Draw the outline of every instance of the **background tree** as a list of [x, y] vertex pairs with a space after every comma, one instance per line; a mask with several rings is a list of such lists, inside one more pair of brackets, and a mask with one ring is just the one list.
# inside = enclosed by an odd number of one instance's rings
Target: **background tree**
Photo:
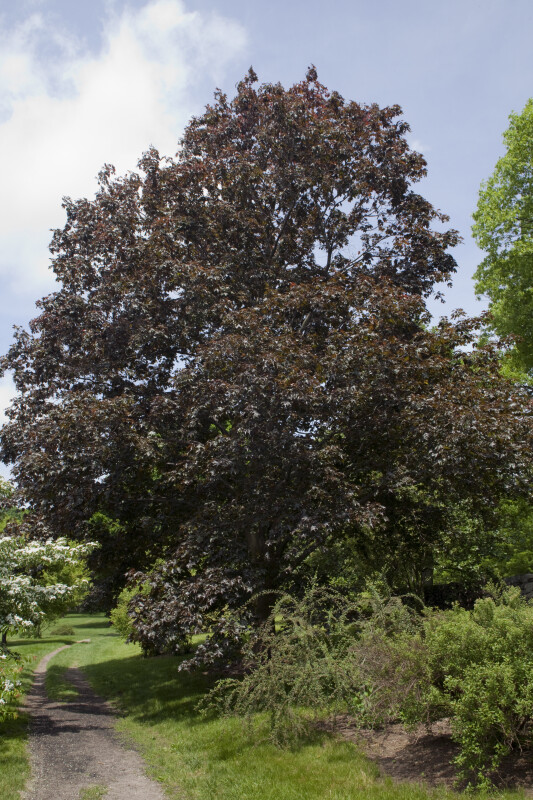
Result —
[[493, 174], [481, 187], [477, 209], [474, 215], [473, 234], [478, 244], [487, 254], [475, 273], [477, 291], [489, 296], [491, 316], [490, 327], [501, 336], [516, 336], [510, 355], [509, 366], [526, 373], [531, 381], [533, 377], [533, 99], [529, 99], [521, 114], [511, 114], [509, 129], [503, 134], [507, 152], [497, 163]]
[[210, 653], [218, 656], [251, 619], [267, 617], [272, 596], [264, 593], [250, 606], [250, 595], [297, 583], [309, 559], [340, 541], [350, 541], [362, 564], [387, 569], [397, 582], [419, 588], [432, 570], [436, 550], [461, 532], [449, 510], [460, 503], [476, 518], [487, 519], [503, 493], [526, 493], [531, 464], [529, 400], [500, 377], [496, 346], [475, 347], [476, 321], [445, 321], [431, 332], [424, 299], [456, 269], [448, 250], [458, 239], [454, 231], [436, 232], [432, 224], [446, 219], [411, 188], [426, 173], [423, 157], [409, 149], [399, 107], [360, 106], [324, 89], [311, 68], [304, 81], [286, 90], [279, 85], [254, 86], [257, 77], [251, 71], [231, 101], [223, 94], [187, 127], [177, 158], [163, 161], [153, 149], [140, 160], [141, 173], [115, 179], [109, 166], [102, 171], [95, 200], [66, 201], [67, 223], [52, 239], [53, 266], [61, 288], [40, 302], [41, 313], [27, 332], [19, 331], [3, 366], [12, 369], [19, 392], [2, 433], [2, 448], [34, 513], [58, 534], [98, 538], [97, 568], [107, 576], [110, 594], [118, 590], [129, 567], [147, 590], [132, 603], [138, 635], [146, 649], [177, 648], [199, 629], [211, 629]]
[[0, 478], [0, 531], [3, 531], [8, 524], [13, 521], [22, 519], [24, 515], [23, 511], [17, 507], [15, 498], [16, 496], [15, 489], [12, 483], [7, 480]]

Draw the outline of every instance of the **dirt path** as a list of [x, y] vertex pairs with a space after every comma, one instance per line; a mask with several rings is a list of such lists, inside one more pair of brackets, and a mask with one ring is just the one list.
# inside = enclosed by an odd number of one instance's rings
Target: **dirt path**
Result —
[[[92, 797], [103, 797], [107, 800], [164, 800], [162, 789], [144, 774], [144, 763], [138, 753], [122, 744], [114, 730], [115, 714], [109, 705], [93, 692], [80, 670], [69, 667], [65, 676], [75, 687], [79, 694], [75, 701], [64, 703], [49, 700], [45, 688], [46, 669], [49, 661], [66, 647], [62, 647], [44, 657], [37, 667], [34, 684], [24, 706], [31, 716], [29, 745], [32, 777], [29, 787], [22, 795], [23, 800], [76, 800], [90, 787], [94, 787]], [[102, 789], [100, 794], [95, 787]]]

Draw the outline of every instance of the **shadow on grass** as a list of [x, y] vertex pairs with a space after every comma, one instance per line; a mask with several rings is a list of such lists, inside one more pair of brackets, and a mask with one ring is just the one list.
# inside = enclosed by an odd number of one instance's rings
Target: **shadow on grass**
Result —
[[[139, 657], [112, 660], [95, 664], [87, 665], [82, 668], [96, 693], [111, 701], [119, 710], [136, 722], [153, 726], [170, 721], [183, 725], [189, 730], [212, 726], [215, 722], [217, 743], [216, 748], [218, 761], [230, 760], [243, 753], [243, 749], [252, 748], [257, 744], [271, 744], [268, 740], [269, 727], [267, 714], [256, 715], [250, 727], [241, 719], [223, 719], [217, 714], [201, 715], [197, 708], [198, 703], [215, 683], [218, 677], [200, 672], [179, 672], [180, 657], [169, 656], [149, 658]], [[308, 735], [286, 748], [294, 752], [306, 746], [323, 744], [334, 738], [330, 732], [311, 726]]]
[[[8, 643], [8, 649], [16, 649], [17, 653], [21, 648], [30, 647], [35, 648], [36, 644], [49, 645], [57, 645], [57, 647], [73, 644], [75, 640], [75, 636], [71, 636], [67, 637], [59, 637], [49, 638], [47, 637], [39, 640], [33, 639], [18, 640]], [[43, 658], [47, 653], [43, 652]]]
[[196, 705], [201, 698], [213, 685], [216, 679], [199, 673], [187, 673], [178, 671], [180, 659], [172, 656], [150, 658], [138, 657], [118, 659], [83, 666], [83, 670], [97, 693], [114, 702], [122, 709], [139, 722], [154, 723], [162, 722], [168, 719], [179, 720], [186, 720], [189, 725], [200, 723], [204, 721], [196, 710]]
[[[30, 690], [34, 681], [34, 672], [41, 659], [46, 655], [55, 649], [59, 649], [62, 645], [69, 645], [73, 644], [74, 638], [45, 638], [40, 640], [30, 639], [16, 640], [8, 645], [9, 649], [20, 657], [19, 663], [22, 668], [22, 672], [17, 676], [21, 683], [20, 687], [22, 695], [26, 695]], [[1, 727], [2, 733], [5, 729], [5, 725]]]
[[110, 628], [112, 627], [109, 619], [105, 619], [97, 622], [77, 623], [68, 618], [67, 619], [68, 622], [72, 622], [73, 627], [76, 629], [84, 629], [89, 628], [93, 629]]
[[78, 689], [67, 679], [65, 673], [69, 667], [53, 664], [48, 665], [46, 676], [46, 691], [49, 699], [61, 702], [71, 702], [78, 699], [79, 695]]
[[[258, 742], [257, 736], [249, 736], [240, 722], [227, 724], [215, 716], [202, 717], [196, 709], [197, 703], [216, 680], [200, 673], [191, 674], [178, 672], [180, 659], [172, 656], [147, 659], [140, 656], [138, 658], [118, 659], [83, 666], [82, 670], [88, 679], [96, 695], [110, 701], [119, 714], [123, 714], [135, 722], [154, 728], [169, 721], [189, 731], [207, 729], [215, 720], [215, 730], [208, 734], [213, 754], [217, 761], [231, 761], [242, 756], [244, 750], [254, 747]], [[48, 667], [47, 680], [47, 690], [51, 699], [61, 702], [68, 702], [71, 709], [82, 713], [86, 710], [79, 704], [82, 699], [65, 675], [66, 667], [52, 664]], [[330, 737], [322, 732], [316, 732], [303, 744], [316, 744]], [[104, 708], [102, 713], [113, 713]], [[260, 739], [265, 740], [264, 734]]]

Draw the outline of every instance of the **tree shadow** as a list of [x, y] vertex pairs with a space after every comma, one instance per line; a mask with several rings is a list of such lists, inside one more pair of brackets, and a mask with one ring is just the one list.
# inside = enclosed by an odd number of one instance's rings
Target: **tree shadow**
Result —
[[[190, 673], [178, 671], [181, 658], [169, 656], [151, 658], [135, 657], [127, 659], [118, 659], [84, 667], [84, 671], [96, 692], [110, 701], [136, 722], [153, 725], [170, 720], [183, 723], [189, 728], [211, 724], [214, 718], [202, 716], [197, 709], [197, 704], [216, 681], [217, 677], [199, 672]], [[371, 755], [392, 778], [399, 781], [421, 781], [433, 785], [453, 785], [456, 770], [449, 764], [455, 752], [453, 742], [437, 732], [419, 740], [400, 742], [397, 751]], [[246, 735], [246, 728], [239, 734], [237, 727], [229, 721], [226, 729], [221, 728], [212, 735], [218, 737], [216, 758], [223, 761], [242, 755], [243, 749], [253, 748], [257, 743], [266, 744], [268, 725], [264, 715], [259, 716]], [[529, 788], [533, 785], [533, 763], [530, 752], [521, 756], [515, 753], [503, 762], [495, 783], [500, 787], [516, 789]], [[309, 736], [289, 749], [296, 751], [307, 745], [318, 745], [341, 735], [347, 745], [362, 746], [359, 728], [352, 736], [342, 729], [334, 732], [323, 728], [311, 730]], [[341, 750], [337, 755], [342, 759], [348, 756]]]
[[84, 629], [89, 628], [94, 629], [111, 628], [111, 623], [109, 619], [105, 619], [97, 622], [77, 623], [73, 622], [73, 627], [76, 629]]
[[[73, 637], [67, 638], [61, 637], [56, 638], [48, 638], [40, 640], [30, 639], [16, 640], [13, 642], [8, 643], [8, 650], [12, 651], [16, 656], [20, 656], [19, 663], [22, 668], [21, 673], [16, 677], [21, 683], [20, 688], [22, 695], [26, 695], [30, 690], [33, 684], [35, 676], [35, 670], [39, 662], [47, 653], [64, 645], [72, 645], [75, 641]], [[36, 653], [34, 652], [26, 653], [24, 648], [34, 648], [37, 641], [44, 646], [43, 651]], [[50, 645], [56, 645], [56, 647], [47, 647]], [[2, 726], [1, 730], [2, 732], [6, 729]]]
[[53, 701], [72, 703], [79, 698], [79, 691], [69, 679], [67, 673], [69, 668], [67, 666], [50, 663], [47, 668], [45, 684], [47, 697]]
[[[250, 726], [240, 718], [224, 719], [215, 713], [202, 716], [197, 707], [199, 702], [214, 685], [219, 676], [198, 671], [192, 672], [178, 672], [181, 658], [173, 656], [146, 658], [139, 655], [133, 658], [119, 659], [84, 666], [82, 669], [96, 693], [110, 701], [113, 706], [139, 724], [154, 725], [171, 720], [190, 729], [195, 729], [214, 724], [213, 738], [216, 743], [216, 758], [222, 762], [242, 756], [243, 750], [254, 749], [258, 744], [274, 746], [269, 738], [270, 730], [266, 714], [254, 715]], [[311, 726], [306, 735], [286, 748], [297, 752], [305, 747], [322, 744], [334, 738], [330, 732]]]
[[[46, 637], [39, 640], [34, 639], [18, 640], [8, 644], [9, 649], [14, 648], [18, 650], [27, 646], [35, 647], [36, 642], [45, 645], [52, 644], [50, 645], [57, 644], [58, 646], [74, 644], [76, 636], [69, 636], [67, 637], [58, 637], [50, 638]], [[40, 658], [40, 655], [36, 655], [36, 658]], [[43, 652], [42, 657], [47, 654]]]
[[117, 659], [83, 666], [83, 670], [95, 691], [121, 708], [128, 711], [128, 715], [140, 722], [152, 723], [161, 722], [168, 719], [186, 720], [189, 725], [200, 724], [205, 722], [196, 709], [197, 704], [207, 690], [214, 685], [217, 677], [206, 675], [200, 672], [190, 673], [178, 671], [180, 659], [174, 656], [162, 656], [148, 659], [139, 655], [131, 658]]

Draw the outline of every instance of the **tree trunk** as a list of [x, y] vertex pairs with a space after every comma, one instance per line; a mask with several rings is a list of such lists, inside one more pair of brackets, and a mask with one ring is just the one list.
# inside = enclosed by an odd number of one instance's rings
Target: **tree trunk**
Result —
[[263, 531], [258, 529], [248, 531], [247, 539], [248, 550], [252, 564], [263, 569], [265, 574], [265, 579], [263, 587], [263, 592], [255, 599], [254, 608], [259, 623], [264, 623], [268, 618], [271, 613], [274, 602], [274, 595], [268, 592], [271, 587], [269, 579], [269, 566], [266, 560], [266, 554], [265, 537]]

